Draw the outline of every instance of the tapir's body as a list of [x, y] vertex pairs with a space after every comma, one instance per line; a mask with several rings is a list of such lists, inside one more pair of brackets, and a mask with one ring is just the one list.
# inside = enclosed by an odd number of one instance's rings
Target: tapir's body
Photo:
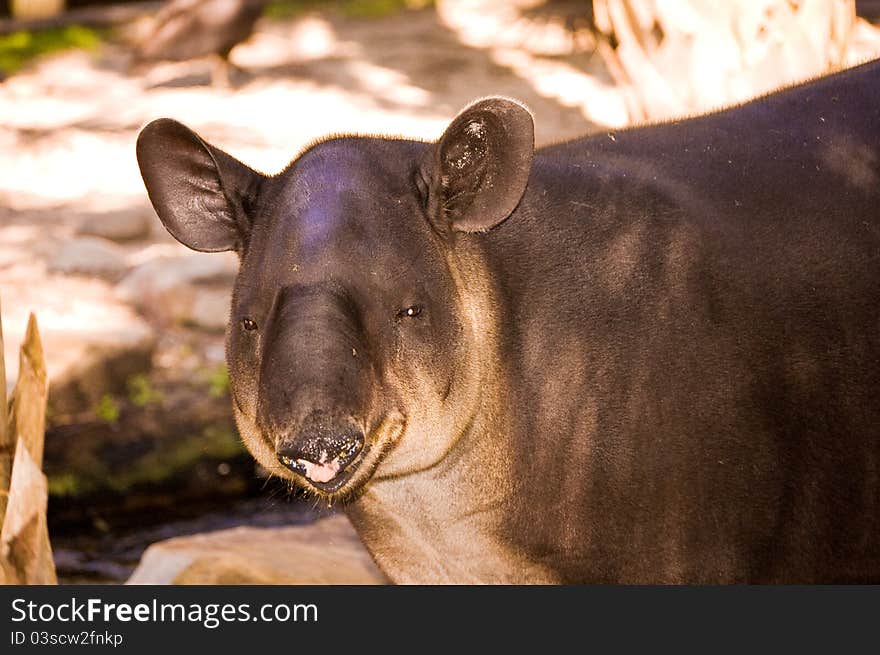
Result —
[[[243, 255], [228, 345], [236, 412], [246, 443], [262, 463], [316, 492], [341, 497], [366, 544], [391, 580], [405, 582], [880, 582], [880, 63], [875, 62], [737, 107], [694, 119], [599, 135], [538, 150], [527, 150], [523, 114], [502, 101], [465, 110], [437, 145], [397, 140], [350, 138], [318, 143], [278, 176], [264, 179], [199, 140], [186, 147], [209, 149], [235, 234], [225, 241], [183, 222], [177, 200], [188, 192], [163, 181], [163, 160], [189, 136], [166, 124], [139, 144], [142, 169], [158, 212], [174, 235], [199, 250], [237, 249]], [[408, 285], [392, 328], [384, 325], [372, 303]], [[183, 172], [198, 177], [202, 163]], [[421, 292], [428, 300], [406, 307]]]

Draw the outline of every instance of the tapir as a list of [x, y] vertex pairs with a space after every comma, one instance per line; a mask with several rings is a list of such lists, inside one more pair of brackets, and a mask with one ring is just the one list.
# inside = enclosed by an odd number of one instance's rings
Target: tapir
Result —
[[258, 173], [172, 119], [147, 124], [137, 140], [137, 157], [149, 197], [164, 226], [180, 242], [198, 251], [236, 251], [240, 257], [227, 334], [227, 357], [234, 414], [246, 447], [267, 471], [343, 508], [388, 579], [398, 583], [880, 583], [880, 59], [706, 115], [591, 135], [535, 150], [533, 117], [521, 103], [501, 97], [484, 98], [461, 110], [436, 142], [342, 135], [314, 142], [275, 176]]

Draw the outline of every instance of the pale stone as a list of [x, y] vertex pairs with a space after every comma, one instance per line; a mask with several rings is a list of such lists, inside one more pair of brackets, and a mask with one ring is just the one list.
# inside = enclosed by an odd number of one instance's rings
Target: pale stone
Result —
[[149, 208], [133, 207], [119, 210], [89, 214], [82, 221], [77, 230], [78, 234], [106, 239], [118, 242], [134, 241], [148, 238], [151, 234], [155, 220], [153, 213]]
[[273, 528], [242, 527], [169, 539], [152, 545], [148, 548], [127, 584], [300, 584], [323, 585], [348, 584], [386, 584], [387, 580], [378, 569], [345, 515], [337, 514], [307, 525]]
[[56, 273], [85, 275], [115, 280], [123, 275], [127, 267], [125, 252], [115, 244], [105, 239], [94, 237], [81, 237], [63, 243], [49, 262], [48, 271]]
[[233, 253], [204, 254], [195, 253], [176, 257], [159, 257], [139, 265], [118, 284], [117, 291], [120, 298], [134, 305], [149, 318], [160, 324], [178, 324], [192, 326], [214, 331], [222, 331], [227, 323], [231, 298], [232, 284], [238, 269], [238, 259]]

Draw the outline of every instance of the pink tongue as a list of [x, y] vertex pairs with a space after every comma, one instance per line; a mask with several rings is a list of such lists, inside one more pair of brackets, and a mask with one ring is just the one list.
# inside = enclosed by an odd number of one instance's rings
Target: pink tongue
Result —
[[334, 478], [340, 469], [339, 461], [335, 459], [331, 462], [327, 464], [318, 464], [301, 459], [297, 459], [297, 463], [301, 465], [305, 468], [305, 476], [314, 482], [324, 483], [328, 482]]

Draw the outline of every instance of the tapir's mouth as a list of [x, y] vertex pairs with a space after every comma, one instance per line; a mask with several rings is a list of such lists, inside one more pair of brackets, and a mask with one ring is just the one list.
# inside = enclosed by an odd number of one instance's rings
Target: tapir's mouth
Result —
[[365, 445], [359, 452], [349, 457], [344, 455], [331, 460], [316, 463], [303, 459], [292, 459], [279, 454], [278, 459], [293, 472], [304, 478], [310, 484], [321, 491], [328, 494], [337, 492], [354, 476], [360, 465], [370, 452], [370, 445]]
[[344, 495], [360, 487], [370, 479], [384, 457], [405, 430], [405, 418], [396, 412], [385, 418], [367, 439], [365, 444], [358, 452], [344, 453], [331, 460], [321, 457], [317, 463], [304, 459], [292, 459], [279, 454], [278, 459], [295, 477], [300, 484], [306, 488], [315, 490], [325, 495]]

